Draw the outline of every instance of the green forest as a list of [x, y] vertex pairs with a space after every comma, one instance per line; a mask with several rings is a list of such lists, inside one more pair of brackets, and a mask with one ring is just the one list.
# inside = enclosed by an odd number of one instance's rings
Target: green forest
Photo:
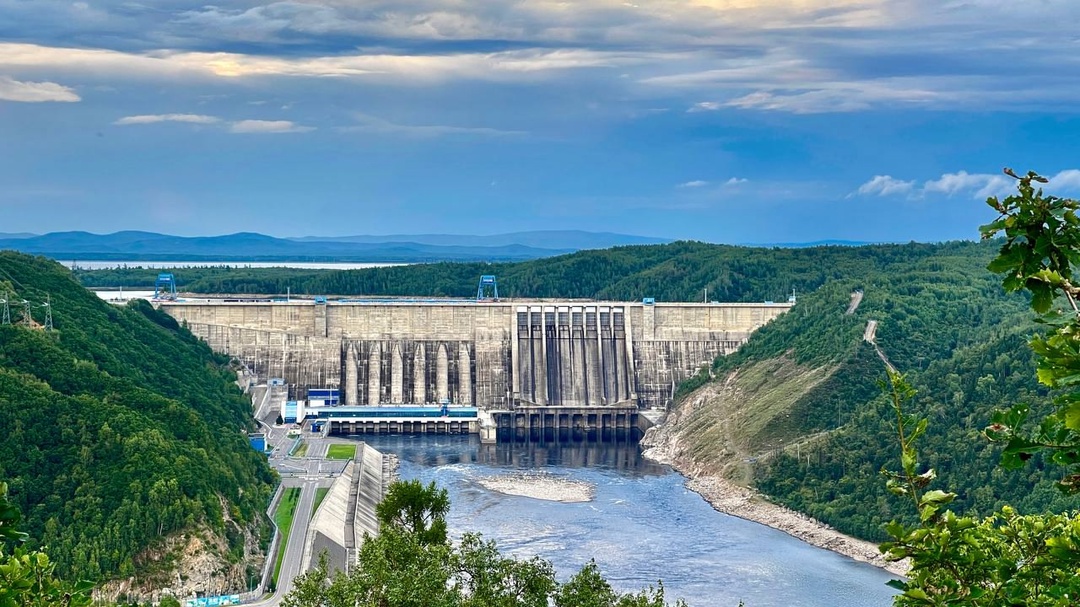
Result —
[[46, 301], [52, 305], [54, 331], [21, 326], [23, 307], [12, 306], [12, 324], [0, 326], [0, 405], [6, 426], [0, 434], [0, 479], [7, 481], [12, 502], [24, 515], [24, 529], [37, 545], [46, 545], [60, 575], [69, 579], [101, 580], [152, 572], [163, 564], [140, 558], [173, 533], [207, 528], [226, 539], [232, 563], [242, 558], [244, 533], [263, 534], [267, 526], [264, 513], [275, 478], [263, 457], [250, 448], [245, 434], [250, 423], [250, 403], [237, 387], [226, 358], [216, 355], [169, 317], [140, 300], [122, 308], [107, 304], [73, 280], [70, 271], [51, 260], [5, 251], [0, 253], [0, 295], [10, 301], [30, 300], [34, 322], [44, 324]]
[[[178, 288], [186, 292], [282, 295], [286, 294], [475, 297], [479, 277], [485, 273], [497, 275], [500, 297], [587, 298], [634, 301], [650, 296], [659, 301], [701, 301], [707, 288], [710, 301], [785, 301], [794, 289], [798, 294], [814, 290], [827, 281], [862, 275], [871, 269], [931, 256], [946, 248], [964, 247], [961, 243], [945, 244], [874, 245], [858, 247], [827, 246], [798, 249], [742, 247], [679, 241], [671, 244], [616, 247], [518, 263], [442, 263], [355, 270], [308, 270], [284, 268], [185, 268], [175, 270]], [[127, 268], [108, 270], [76, 270], [75, 275], [86, 287], [152, 288], [159, 270]]]

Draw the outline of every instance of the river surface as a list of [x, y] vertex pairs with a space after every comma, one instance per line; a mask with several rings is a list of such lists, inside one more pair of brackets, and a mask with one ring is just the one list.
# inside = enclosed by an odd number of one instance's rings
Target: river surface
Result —
[[[684, 478], [673, 470], [643, 459], [635, 440], [618, 443], [522, 443], [481, 445], [475, 436], [426, 436], [367, 436], [363, 439], [377, 449], [400, 456], [400, 478], [434, 482], [448, 490], [452, 504], [448, 522], [453, 537], [472, 530], [496, 541], [502, 552], [521, 557], [541, 556], [554, 564], [560, 579], [565, 580], [593, 557], [615, 588], [624, 591], [638, 590], [662, 579], [669, 602], [681, 597], [694, 607], [734, 607], [744, 600], [746, 607], [886, 607], [895, 591], [884, 584], [895, 576], [874, 567], [804, 543], [784, 533], [716, 511], [698, 495], [684, 488]], [[525, 475], [595, 486], [592, 501], [569, 503], [504, 494], [486, 489], [481, 482], [494, 477]]]

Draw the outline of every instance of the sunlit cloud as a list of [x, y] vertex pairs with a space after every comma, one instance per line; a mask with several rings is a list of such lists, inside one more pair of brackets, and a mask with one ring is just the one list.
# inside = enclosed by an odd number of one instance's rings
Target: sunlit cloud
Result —
[[61, 48], [19, 43], [0, 43], [0, 67], [15, 69], [44, 69], [75, 72], [89, 71], [114, 73], [118, 77], [138, 76], [151, 78], [178, 75], [229, 78], [285, 76], [300, 77], [366, 77], [376, 79], [400, 79], [435, 82], [456, 79], [497, 80], [529, 80], [550, 73], [568, 70], [625, 66], [664, 59], [661, 53], [613, 52], [572, 49], [507, 51], [490, 53], [461, 53], [430, 55], [374, 53], [301, 58], [220, 52], [182, 52], [128, 53], [110, 50]]
[[71, 88], [52, 82], [35, 82], [19, 81], [7, 76], [0, 76], [0, 100], [7, 101], [30, 103], [49, 102], [77, 102], [82, 99]]

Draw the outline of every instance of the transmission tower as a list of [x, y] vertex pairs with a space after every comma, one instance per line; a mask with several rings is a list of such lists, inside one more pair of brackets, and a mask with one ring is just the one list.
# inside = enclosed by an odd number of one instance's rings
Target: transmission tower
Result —
[[45, 308], [45, 318], [43, 327], [44, 331], [48, 332], [53, 330], [53, 317], [51, 303], [51, 295], [47, 296], [47, 301], [39, 306]]
[[23, 307], [23, 313], [20, 323], [27, 327], [33, 327], [34, 323], [32, 316], [31, 302], [24, 299], [20, 302]]
[[0, 306], [2, 306], [2, 316], [0, 316], [0, 325], [11, 325], [10, 314], [10, 308], [6, 293], [5, 293], [3, 298], [0, 298]]

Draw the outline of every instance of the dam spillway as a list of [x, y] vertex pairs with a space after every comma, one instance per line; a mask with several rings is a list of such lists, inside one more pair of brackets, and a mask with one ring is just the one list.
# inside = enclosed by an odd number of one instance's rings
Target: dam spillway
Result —
[[791, 303], [643, 303], [539, 300], [485, 301], [435, 299], [318, 300], [281, 301], [226, 299], [177, 300], [157, 304], [218, 352], [240, 359], [261, 375], [280, 378], [303, 389], [310, 387], [338, 387], [346, 405], [422, 404], [446, 401], [493, 410], [539, 407], [606, 407], [667, 408], [677, 385], [716, 357], [734, 352], [752, 332], [791, 308]]

